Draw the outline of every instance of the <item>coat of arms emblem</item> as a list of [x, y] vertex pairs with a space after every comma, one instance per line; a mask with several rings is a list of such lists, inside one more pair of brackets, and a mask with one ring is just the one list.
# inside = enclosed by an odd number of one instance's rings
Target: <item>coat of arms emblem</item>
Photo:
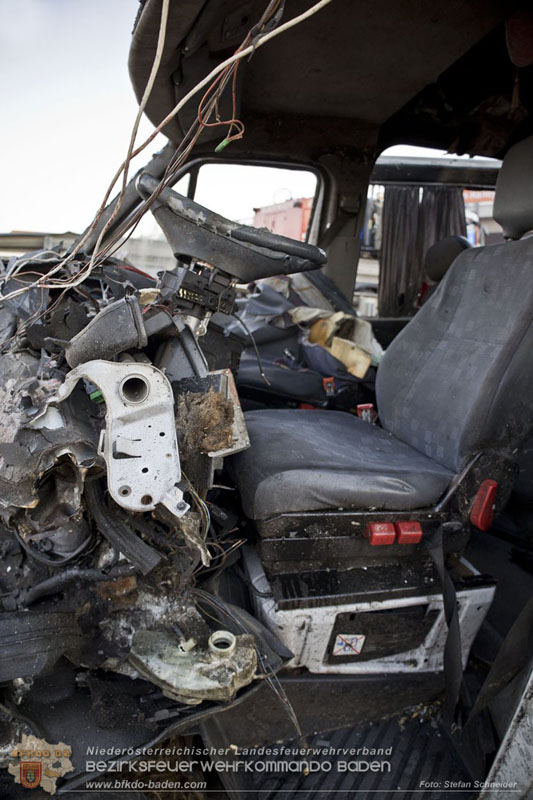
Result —
[[13, 776], [15, 783], [29, 789], [39, 788], [43, 791], [52, 795], [56, 793], [57, 783], [65, 774], [73, 771], [74, 767], [70, 759], [72, 752], [71, 747], [63, 742], [51, 744], [33, 735], [23, 734], [21, 742], [14, 746], [11, 752], [11, 758], [7, 768], [9, 773]]
[[38, 761], [21, 761], [20, 766], [20, 784], [26, 788], [35, 788], [40, 785], [42, 777], [42, 762]]

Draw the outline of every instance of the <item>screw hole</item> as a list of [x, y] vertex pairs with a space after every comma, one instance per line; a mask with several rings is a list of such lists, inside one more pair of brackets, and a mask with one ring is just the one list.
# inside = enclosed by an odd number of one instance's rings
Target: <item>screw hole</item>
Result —
[[125, 486], [120, 487], [119, 490], [119, 494], [124, 497], [128, 496], [130, 494], [131, 490], [129, 486], [123, 485]]
[[146, 474], [149, 470], [148, 467], [143, 467], [141, 471]]
[[141, 499], [141, 503], [144, 505], [151, 505], [153, 501], [153, 499], [151, 495], [143, 495]]
[[164, 437], [165, 436], [165, 432], [163, 431], [159, 433], [160, 438], [161, 437]]

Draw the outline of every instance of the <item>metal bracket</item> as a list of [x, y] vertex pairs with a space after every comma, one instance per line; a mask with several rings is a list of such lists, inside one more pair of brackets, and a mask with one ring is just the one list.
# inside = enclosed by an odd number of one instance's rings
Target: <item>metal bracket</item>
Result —
[[153, 510], [159, 502], [176, 517], [181, 517], [189, 508], [176, 484], [180, 481], [181, 475], [174, 416], [174, 400], [170, 382], [161, 371], [149, 364], [134, 362], [119, 363], [100, 360], [94, 360], [81, 365], [69, 372], [55, 397], [50, 402], [61, 402], [69, 396], [81, 378], [85, 378], [99, 388], [106, 404], [106, 427], [101, 434], [98, 451], [107, 464], [108, 489], [113, 500], [128, 511], [143, 512]]

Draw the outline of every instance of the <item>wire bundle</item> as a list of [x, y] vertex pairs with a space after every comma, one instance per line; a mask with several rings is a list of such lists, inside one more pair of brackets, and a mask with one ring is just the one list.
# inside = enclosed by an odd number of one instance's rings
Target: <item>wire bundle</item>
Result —
[[[321, 0], [299, 15], [281, 25], [277, 24], [283, 10], [283, 0], [271, 0], [258, 23], [250, 30], [234, 54], [219, 64], [203, 79], [187, 93], [180, 100], [143, 143], [135, 147], [138, 128], [155, 82], [162, 58], [165, 41], [170, 0], [162, 0], [160, 24], [155, 57], [132, 130], [125, 159], [113, 177], [94, 220], [73, 249], [62, 259], [36, 280], [6, 294], [0, 296], [0, 302], [12, 299], [36, 287], [43, 289], [66, 289], [78, 286], [85, 281], [100, 264], [129, 238], [144, 215], [163, 190], [172, 184], [177, 172], [186, 160], [204, 128], [226, 126], [228, 131], [217, 150], [244, 135], [244, 123], [236, 117], [236, 83], [238, 67], [243, 58], [254, 55], [255, 50], [274, 38], [304, 21], [329, 4], [332, 0]], [[196, 118], [177, 148], [159, 184], [152, 194], [141, 203], [135, 212], [126, 219], [110, 237], [108, 241], [104, 240], [119, 212], [126, 189], [130, 163], [133, 158], [139, 155], [196, 94], [205, 89], [198, 107]], [[114, 187], [122, 175], [122, 185], [112, 213], [99, 235], [90, 260], [75, 272], [59, 278], [59, 273], [75, 265], [75, 256], [83, 251], [83, 247], [95, 229], [105, 210]], [[222, 93], [231, 81], [232, 113], [230, 120], [222, 120], [219, 116], [219, 103]], [[21, 261], [11, 270], [10, 277], [18, 273], [26, 261]]]

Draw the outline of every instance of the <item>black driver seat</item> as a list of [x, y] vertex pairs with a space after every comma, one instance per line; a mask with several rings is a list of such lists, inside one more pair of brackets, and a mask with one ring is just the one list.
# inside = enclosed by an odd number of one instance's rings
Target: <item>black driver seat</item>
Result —
[[231, 469], [240, 491], [245, 511], [250, 518], [263, 521], [281, 513], [330, 509], [417, 509], [433, 505], [453, 479], [477, 453], [490, 451], [512, 458], [517, 445], [533, 430], [533, 237], [519, 238], [533, 228], [533, 136], [512, 147], [505, 159], [496, 189], [495, 218], [503, 225], [505, 238], [520, 239], [502, 244], [468, 249], [460, 254], [428, 302], [390, 345], [379, 367], [377, 379], [377, 402], [382, 429], [342, 412], [258, 410], [245, 415], [252, 447], [232, 459]]
[[238, 482], [244, 511], [251, 519], [263, 519], [282, 513], [337, 508], [372, 508], [404, 510], [428, 506], [440, 496], [451, 480], [453, 472], [383, 430], [347, 413], [338, 411], [273, 409], [247, 412], [245, 418], [252, 444], [250, 449], [234, 457], [232, 470]]

